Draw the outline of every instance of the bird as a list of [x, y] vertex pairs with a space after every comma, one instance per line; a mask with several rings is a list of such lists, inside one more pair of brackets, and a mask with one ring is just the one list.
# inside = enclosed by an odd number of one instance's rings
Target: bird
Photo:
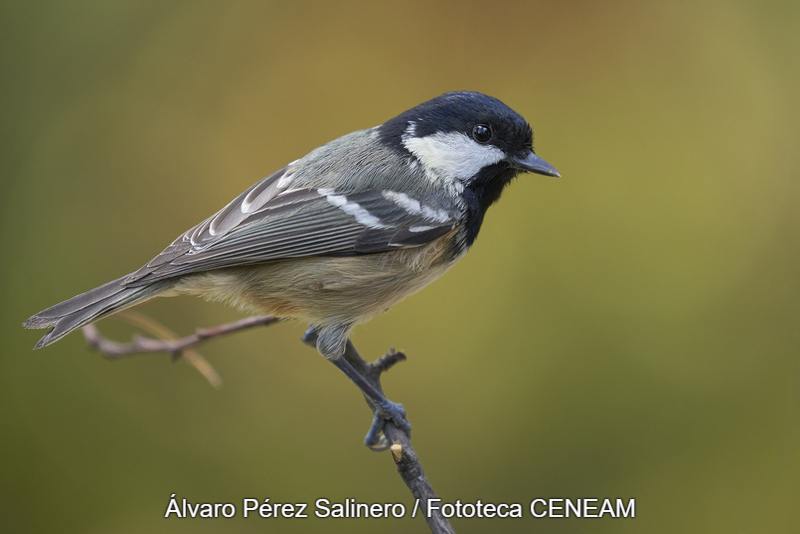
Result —
[[376, 416], [364, 442], [373, 449], [386, 442], [381, 432], [387, 419], [410, 434], [410, 428], [403, 405], [388, 401], [342, 357], [352, 328], [369, 320], [439, 278], [464, 256], [478, 236], [486, 212], [516, 175], [527, 172], [559, 178], [559, 172], [534, 152], [532, 126], [519, 114], [498, 99], [474, 91], [447, 92], [406, 111], [380, 125], [345, 135], [317, 148], [252, 185], [215, 214], [180, 235], [158, 255], [136, 271], [39, 312], [22, 323], [25, 328], [51, 328], [33, 348], [48, 346], [80, 327], [158, 296], [199, 295], [213, 301], [224, 301], [246, 311], [303, 321], [311, 325], [305, 338], [315, 343], [318, 352], [347, 375], [376, 406]]

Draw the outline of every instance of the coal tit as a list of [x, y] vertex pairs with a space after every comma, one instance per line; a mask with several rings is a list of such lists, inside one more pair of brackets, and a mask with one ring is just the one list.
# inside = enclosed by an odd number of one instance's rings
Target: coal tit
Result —
[[[559, 177], [558, 172], [533, 152], [531, 128], [525, 119], [497, 99], [475, 92], [450, 92], [419, 105], [377, 127], [348, 134], [322, 146], [254, 184], [217, 213], [178, 237], [162, 252], [137, 271], [44, 310], [24, 322], [26, 328], [54, 327], [34, 346], [39, 348], [53, 343], [75, 329], [156, 296], [195, 295], [226, 302], [258, 314], [299, 319], [312, 325], [318, 351], [348, 375], [376, 405], [380, 416], [392, 420], [401, 428], [410, 429], [401, 406], [390, 402], [363, 380], [342, 355], [351, 329], [428, 285], [447, 271], [465, 254], [477, 237], [487, 208], [498, 200], [504, 187], [521, 171]], [[373, 447], [381, 440], [381, 417], [377, 417], [366, 443]]]

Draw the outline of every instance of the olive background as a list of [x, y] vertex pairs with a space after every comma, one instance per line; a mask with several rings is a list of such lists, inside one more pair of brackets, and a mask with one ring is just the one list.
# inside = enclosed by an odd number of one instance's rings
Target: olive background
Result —
[[[336, 136], [378, 124], [447, 90], [477, 90], [501, 99], [533, 123], [536, 152], [562, 172], [562, 179], [522, 174], [490, 210], [473, 251], [442, 279], [354, 332], [354, 342], [365, 357], [374, 358], [394, 346], [410, 356], [383, 378], [388, 398], [404, 403], [414, 428], [413, 442], [439, 496], [447, 502], [529, 503], [534, 498], [636, 498], [635, 519], [462, 519], [451, 521], [457, 532], [788, 533], [800, 530], [800, 251], [800, 128], [800, 4], [791, 1], [559, 2], [163, 2], [143, 1], [9, 2], [0, 3], [0, 246], [0, 531], [5, 533], [272, 532], [425, 532], [422, 519], [225, 519], [163, 519], [171, 493], [190, 501], [241, 504], [243, 497], [312, 504], [316, 498], [414, 505], [388, 454], [374, 454], [360, 445], [371, 418], [361, 396], [340, 372], [298, 341], [306, 325], [285, 323], [208, 342], [199, 349], [225, 380], [217, 390], [185, 362], [149, 354], [110, 364], [88, 349], [79, 332], [39, 352], [30, 350], [43, 331], [24, 331], [20, 323], [37, 311], [139, 268], [184, 230], [209, 216], [257, 180]], [[183, 334], [241, 317], [237, 311], [196, 298], [160, 299], [138, 309]], [[126, 340], [133, 329], [110, 318], [98, 324], [103, 333]]]

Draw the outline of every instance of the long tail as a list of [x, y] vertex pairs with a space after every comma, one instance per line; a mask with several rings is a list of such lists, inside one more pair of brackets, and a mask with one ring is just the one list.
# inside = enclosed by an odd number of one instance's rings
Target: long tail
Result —
[[85, 325], [111, 314], [153, 297], [173, 286], [175, 282], [171, 280], [162, 280], [146, 286], [132, 287], [126, 287], [121, 283], [128, 277], [127, 275], [53, 306], [33, 316], [24, 322], [23, 327], [31, 329], [38, 329], [53, 326], [51, 330], [39, 340], [34, 349], [40, 348], [55, 342], [71, 332]]

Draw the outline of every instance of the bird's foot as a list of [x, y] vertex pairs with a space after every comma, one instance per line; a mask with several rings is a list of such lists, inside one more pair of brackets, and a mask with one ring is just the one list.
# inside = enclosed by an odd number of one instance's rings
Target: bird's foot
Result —
[[384, 403], [376, 404], [376, 412], [374, 416], [372, 425], [369, 430], [365, 438], [364, 442], [367, 447], [375, 451], [380, 451], [387, 450], [390, 446], [384, 432], [386, 422], [390, 421], [407, 435], [410, 440], [411, 434], [411, 426], [406, 417], [406, 413], [402, 405], [385, 400]]
[[[380, 374], [402, 358], [394, 358], [389, 364], [382, 359], [372, 364], [365, 364], [352, 345], [348, 340], [345, 350], [350, 352], [349, 356], [362, 365], [362, 369], [377, 382], [377, 388], [358, 372], [347, 359], [348, 354], [327, 358], [357, 385], [375, 412], [372, 424], [364, 440], [365, 445], [376, 452], [388, 449], [390, 445], [384, 431], [386, 422], [390, 421], [410, 438], [411, 432], [411, 426], [407, 420], [405, 410], [401, 404], [388, 401], [380, 390], [379, 378]], [[325, 355], [325, 351], [318, 346], [319, 332], [316, 327], [311, 326], [302, 337], [302, 341], [309, 346], [316, 347]], [[393, 350], [390, 355], [396, 356]]]

